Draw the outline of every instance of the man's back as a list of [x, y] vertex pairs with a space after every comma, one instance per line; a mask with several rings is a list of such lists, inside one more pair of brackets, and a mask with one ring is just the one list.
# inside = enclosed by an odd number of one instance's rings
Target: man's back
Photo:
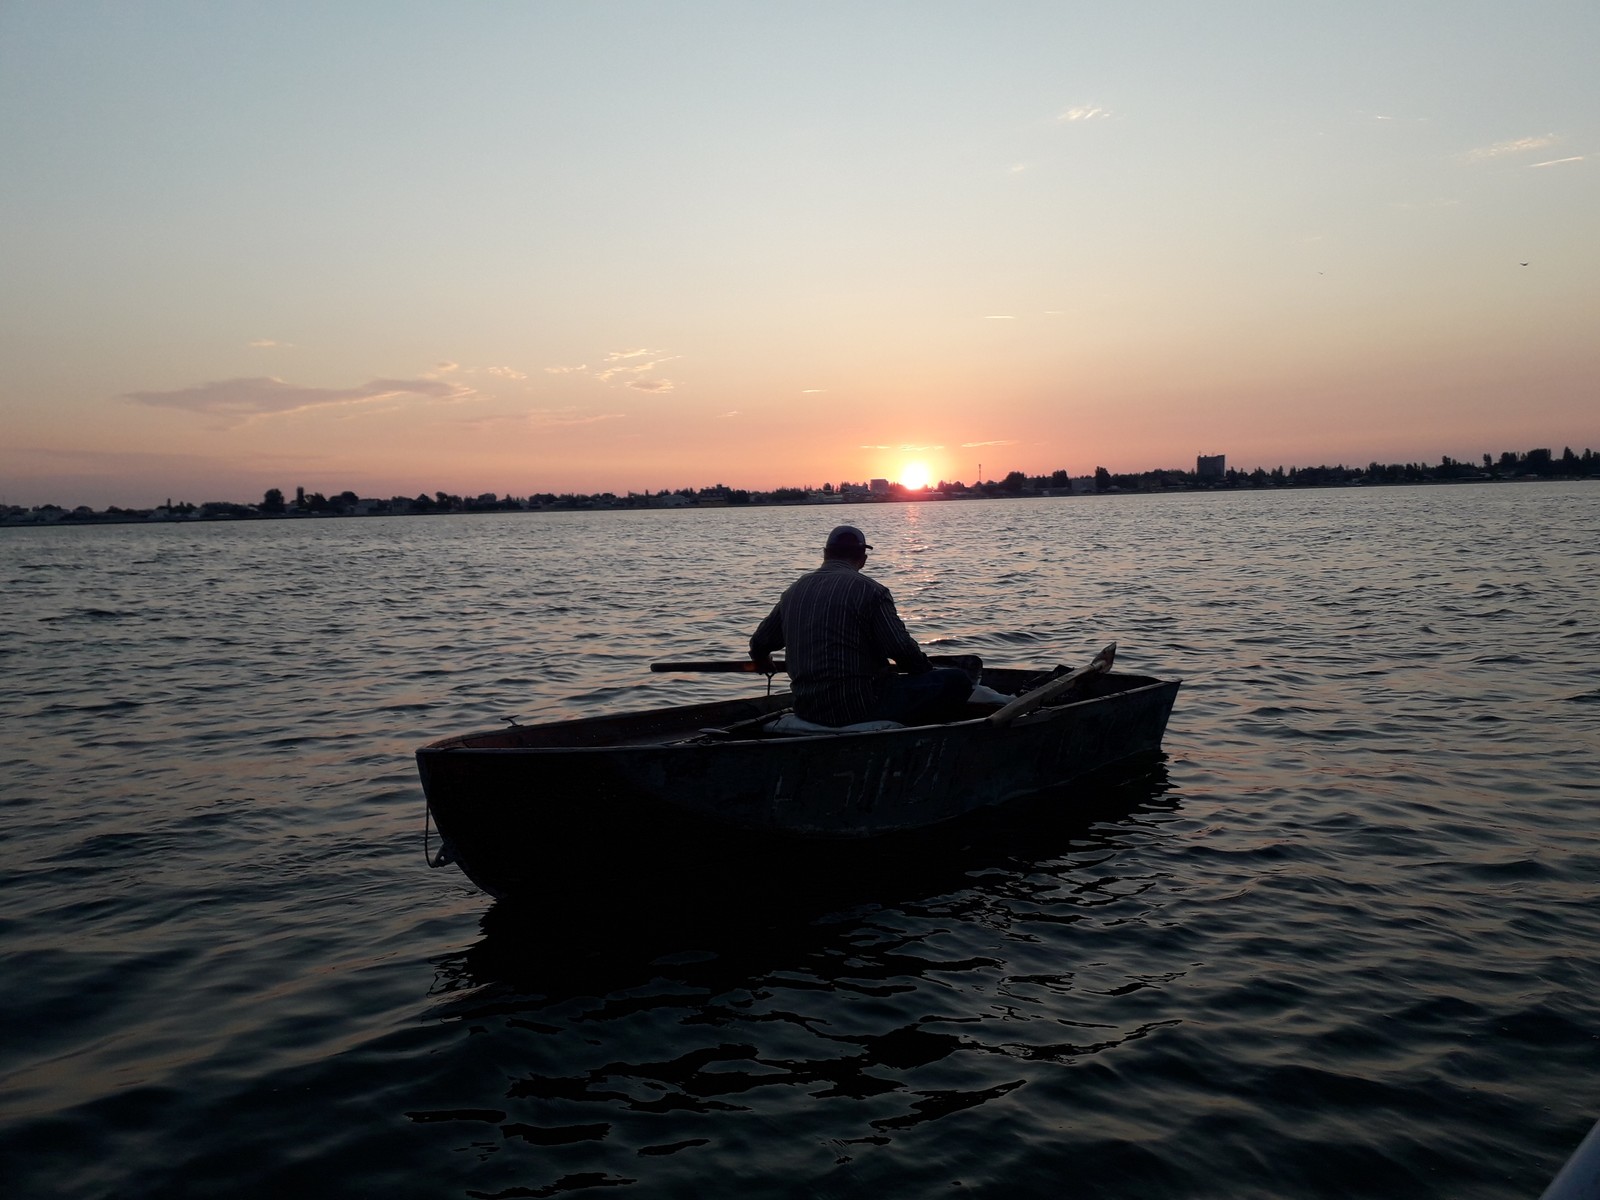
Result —
[[911, 671], [927, 671], [930, 665], [899, 619], [889, 590], [847, 561], [829, 560], [791, 585], [751, 639], [751, 652], [759, 657], [783, 647], [799, 716], [822, 724], [843, 725], [869, 718], [878, 697], [877, 682], [892, 673], [889, 658]]

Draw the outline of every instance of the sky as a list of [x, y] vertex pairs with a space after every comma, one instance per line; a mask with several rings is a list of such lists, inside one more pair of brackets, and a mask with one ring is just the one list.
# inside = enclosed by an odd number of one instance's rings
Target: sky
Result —
[[1487, 451], [1600, 447], [1600, 11], [1594, 1], [1049, 2], [294, 2], [0, 0], [0, 504], [150, 507], [167, 499], [255, 501], [270, 487], [371, 496], [813, 486], [878, 477], [951, 479], [1193, 466], [1197, 453], [1223, 453], [1236, 468], [1477, 458]]

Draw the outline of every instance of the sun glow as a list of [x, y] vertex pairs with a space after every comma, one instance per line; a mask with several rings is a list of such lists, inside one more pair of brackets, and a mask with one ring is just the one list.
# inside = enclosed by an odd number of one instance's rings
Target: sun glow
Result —
[[899, 481], [904, 488], [911, 489], [920, 489], [926, 487], [930, 481], [930, 473], [927, 467], [921, 463], [907, 463], [902, 466], [899, 475]]

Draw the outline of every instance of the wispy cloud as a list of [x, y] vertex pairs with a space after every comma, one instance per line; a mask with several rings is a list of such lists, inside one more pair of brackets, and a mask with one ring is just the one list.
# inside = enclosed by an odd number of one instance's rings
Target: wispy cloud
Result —
[[654, 370], [664, 362], [673, 361], [680, 356], [672, 355], [657, 357], [645, 362], [622, 365], [612, 366], [595, 373], [595, 377], [603, 382], [607, 382], [620, 375], [637, 375]]
[[867, 450], [892, 451], [903, 453], [918, 453], [936, 451], [944, 449], [943, 444], [925, 444], [921, 445], [904, 443], [899, 445], [875, 444], [863, 444], [858, 448]]
[[808, 389], [802, 389], [801, 395], [802, 394], [808, 395], [825, 393], [828, 389], [822, 388], [810, 388]]
[[1539, 168], [1578, 162], [1585, 161], [1586, 156], [1582, 155], [1573, 156], [1530, 164], [1530, 168]]
[[986, 315], [984, 319], [989, 320], [994, 320], [1007, 321], [1016, 319], [1013, 315], [1003, 314], [994, 314], [992, 315]]
[[278, 348], [292, 348], [294, 344], [270, 339], [257, 339], [247, 343], [248, 347], [257, 349]]
[[504, 431], [524, 428], [551, 429], [577, 427], [624, 419], [629, 415], [622, 412], [591, 413], [569, 406], [555, 409], [534, 409], [523, 412], [488, 415], [464, 423], [467, 428], [482, 431]]
[[1098, 105], [1088, 105], [1072, 107], [1060, 113], [1057, 119], [1062, 122], [1078, 122], [1108, 118], [1111, 114], [1110, 110]]
[[730, 410], [730, 411], [718, 414], [719, 419], [725, 419], [741, 416], [741, 410]]
[[529, 376], [524, 372], [511, 366], [463, 367], [461, 363], [450, 360], [442, 360], [433, 365], [432, 369], [423, 373], [423, 379], [437, 379], [457, 373], [467, 376], [485, 375], [499, 379], [513, 381], [525, 381]]
[[664, 394], [674, 391], [677, 385], [675, 381], [660, 377], [642, 378], [667, 363], [682, 357], [643, 347], [609, 351], [598, 366], [592, 369], [587, 365], [546, 367], [544, 372], [555, 375], [582, 374], [608, 385], [615, 380], [633, 390], [654, 394]]
[[366, 405], [378, 401], [407, 397], [445, 401], [465, 399], [475, 393], [468, 387], [425, 377], [407, 380], [378, 379], [353, 388], [322, 388], [293, 384], [270, 376], [208, 382], [194, 387], [165, 391], [138, 391], [123, 394], [126, 399], [149, 406], [228, 417], [242, 420], [290, 414], [314, 409], [351, 405]]
[[994, 440], [962, 443], [960, 448], [978, 448], [992, 446], [1006, 446], [1018, 444], [1017, 440], [1013, 439], [1000, 439]]
[[528, 414], [528, 421], [539, 427], [571, 427], [589, 425], [624, 419], [629, 415], [623, 412], [612, 412], [585, 414], [567, 410], [537, 410]]
[[1559, 139], [1554, 133], [1500, 142], [1468, 151], [1463, 157], [1467, 162], [1478, 162], [1514, 154], [1518, 154], [1545, 148], [1555, 144]]

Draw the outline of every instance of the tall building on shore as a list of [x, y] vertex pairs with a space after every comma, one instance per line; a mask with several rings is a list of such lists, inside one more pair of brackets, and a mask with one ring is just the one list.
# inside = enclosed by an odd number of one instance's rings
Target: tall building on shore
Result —
[[1226, 471], [1226, 457], [1224, 453], [1217, 455], [1198, 455], [1196, 462], [1196, 475], [1199, 480], [1220, 480], [1224, 478]]

